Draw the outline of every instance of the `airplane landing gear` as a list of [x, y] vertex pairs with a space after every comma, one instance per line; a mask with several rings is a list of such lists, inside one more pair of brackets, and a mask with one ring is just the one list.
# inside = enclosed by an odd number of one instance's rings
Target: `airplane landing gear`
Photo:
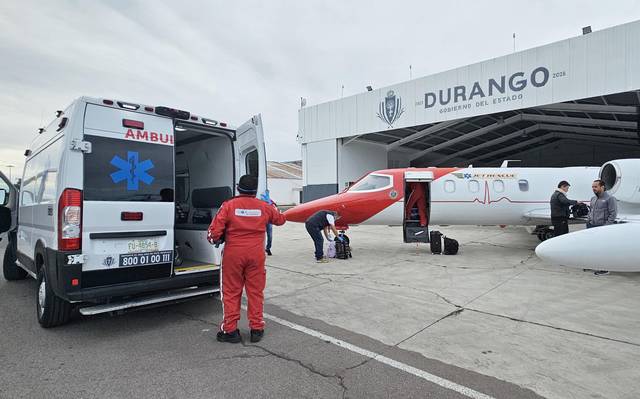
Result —
[[534, 232], [537, 236], [540, 241], [542, 242], [549, 239], [554, 237], [554, 232], [552, 228], [548, 226], [537, 226]]

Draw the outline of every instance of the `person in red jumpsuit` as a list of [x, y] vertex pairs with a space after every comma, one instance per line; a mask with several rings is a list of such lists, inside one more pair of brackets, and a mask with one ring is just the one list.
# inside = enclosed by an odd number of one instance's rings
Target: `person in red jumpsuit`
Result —
[[411, 211], [414, 206], [417, 206], [419, 214], [420, 223], [421, 227], [427, 227], [426, 202], [426, 197], [425, 184], [414, 182], [409, 183], [411, 191], [406, 203], [405, 212], [405, 219], [411, 219]]
[[257, 178], [249, 175], [241, 176], [237, 189], [240, 195], [223, 203], [208, 230], [208, 241], [215, 244], [225, 243], [221, 269], [221, 285], [223, 309], [223, 319], [216, 339], [221, 342], [239, 343], [241, 338], [237, 325], [240, 318], [241, 301], [243, 288], [245, 289], [248, 301], [247, 314], [251, 331], [251, 342], [257, 342], [262, 339], [264, 332], [263, 307], [266, 278], [264, 241], [266, 227], [269, 223], [279, 226], [285, 224], [285, 217], [276, 207], [255, 197], [257, 189]]

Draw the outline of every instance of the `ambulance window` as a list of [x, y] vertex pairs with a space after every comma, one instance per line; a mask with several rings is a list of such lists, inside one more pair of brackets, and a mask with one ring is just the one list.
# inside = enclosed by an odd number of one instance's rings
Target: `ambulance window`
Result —
[[452, 180], [446, 180], [445, 183], [444, 188], [445, 192], [450, 193], [456, 192], [455, 191], [455, 182]]
[[42, 174], [37, 175], [35, 179], [35, 182], [33, 191], [36, 203], [40, 203], [41, 201], [41, 192], [43, 185], [43, 180], [44, 174], [40, 173]]
[[84, 190], [83, 195], [85, 201], [128, 201], [161, 202], [166, 193], [170, 193], [173, 199], [174, 185], [174, 146], [120, 139], [86, 134], [84, 139], [92, 143], [92, 152], [84, 154]]
[[391, 182], [391, 177], [384, 175], [374, 175], [372, 174], [367, 176], [349, 188], [349, 192], [367, 191], [374, 190], [382, 189], [390, 186]]
[[476, 180], [470, 180], [469, 183], [469, 191], [475, 193], [479, 191], [479, 182]]
[[252, 176], [258, 177], [259, 171], [258, 152], [259, 151], [255, 150], [246, 155], [246, 160], [245, 158], [246, 166], [245, 164], [246, 169], [246, 173]]
[[21, 189], [21, 206], [26, 206], [33, 205], [35, 202], [34, 187], [35, 189], [35, 177], [24, 183]]
[[527, 180], [521, 179], [523, 180], [519, 180], [518, 184], [519, 184], [520, 191], [521, 191], [525, 192], [529, 190], [529, 184]]
[[504, 182], [501, 180], [495, 180], [493, 183], [494, 191], [499, 193], [504, 191], [505, 185], [504, 187]]
[[40, 202], [54, 202], [56, 198], [57, 170], [49, 170], [45, 172], [44, 179], [44, 184], [42, 193], [42, 197]]
[[20, 190], [20, 206], [26, 206], [33, 205], [35, 202], [35, 168], [37, 160], [36, 161], [35, 157], [27, 161], [25, 168], [23, 179]]

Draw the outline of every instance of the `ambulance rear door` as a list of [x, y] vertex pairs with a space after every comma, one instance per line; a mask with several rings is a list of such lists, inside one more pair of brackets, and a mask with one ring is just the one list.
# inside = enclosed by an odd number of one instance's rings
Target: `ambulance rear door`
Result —
[[263, 128], [260, 113], [242, 125], [236, 130], [236, 141], [235, 145], [236, 165], [236, 183], [238, 183], [241, 176], [248, 174], [258, 177], [258, 185], [257, 198], [267, 190], [267, 170], [266, 153], [264, 141]]

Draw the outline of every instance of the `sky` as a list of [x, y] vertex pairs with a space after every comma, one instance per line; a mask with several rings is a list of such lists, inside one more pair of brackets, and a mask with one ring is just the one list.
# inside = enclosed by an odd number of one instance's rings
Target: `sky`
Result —
[[40, 127], [49, 124], [55, 113], [82, 95], [173, 107], [240, 126], [254, 114], [262, 113], [268, 159], [282, 161], [301, 159], [300, 146], [296, 139], [301, 96], [311, 105], [362, 92], [367, 85], [382, 87], [410, 79], [410, 70], [414, 79], [514, 52], [513, 32], [516, 36], [516, 50], [523, 50], [580, 35], [582, 26], [590, 25], [594, 31], [640, 19], [640, 0], [608, 2], [599, 0], [527, 1], [520, 0], [418, 1], [335, 1], [331, 0], [283, 1], [188, 1], [104, 1], [58, 0], [54, 1], [4, 0], [0, 4], [0, 171], [8, 174], [7, 165], [15, 165], [13, 176], [24, 164], [23, 154]]

